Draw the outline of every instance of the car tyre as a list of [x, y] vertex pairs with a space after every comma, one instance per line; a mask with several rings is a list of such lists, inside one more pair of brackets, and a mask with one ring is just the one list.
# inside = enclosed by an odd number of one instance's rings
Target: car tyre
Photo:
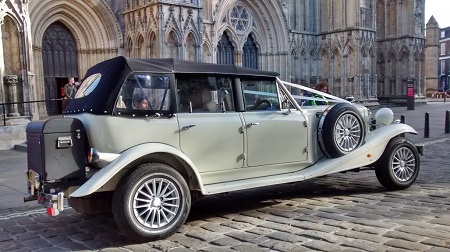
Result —
[[340, 157], [354, 150], [363, 144], [365, 137], [365, 129], [362, 117], [357, 109], [353, 105], [346, 103], [341, 103], [328, 107], [319, 120], [318, 135], [319, 145], [322, 151], [327, 157], [332, 158]]
[[418, 176], [420, 168], [420, 156], [415, 146], [407, 139], [403, 137], [396, 137], [389, 142], [381, 157], [376, 164], [375, 171], [378, 181], [386, 188], [392, 190], [397, 190], [404, 189], [412, 185]]
[[191, 202], [190, 192], [186, 182], [181, 174], [170, 166], [159, 163], [149, 163], [140, 165], [126, 176], [124, 176], [118, 184], [113, 196], [112, 208], [113, 216], [118, 226], [125, 235], [130, 238], [137, 241], [148, 241], [162, 239], [170, 236], [174, 233], [183, 225], [187, 218], [190, 210]]

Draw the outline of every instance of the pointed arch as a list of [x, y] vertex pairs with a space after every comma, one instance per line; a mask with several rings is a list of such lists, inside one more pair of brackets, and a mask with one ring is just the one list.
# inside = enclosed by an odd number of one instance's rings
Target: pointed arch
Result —
[[179, 38], [176, 33], [175, 30], [171, 30], [167, 33], [166, 42], [166, 57], [178, 59], [179, 57], [179, 49], [178, 51], [179, 45]]
[[244, 42], [243, 51], [243, 66], [246, 67], [251, 68], [258, 69], [258, 52], [259, 50], [254, 38], [253, 38], [252, 34], [249, 34], [245, 43]]
[[136, 40], [136, 46], [134, 54], [135, 52], [135, 57], [140, 58], [145, 58], [147, 57], [146, 52], [146, 47], [144, 38], [142, 34], [138, 33]]
[[196, 61], [197, 59], [197, 53], [198, 43], [193, 32], [189, 32], [186, 37], [185, 40], [186, 56], [186, 60], [192, 61]]
[[217, 63], [222, 64], [234, 64], [235, 60], [235, 48], [228, 35], [225, 31], [218, 42], [217, 49]]

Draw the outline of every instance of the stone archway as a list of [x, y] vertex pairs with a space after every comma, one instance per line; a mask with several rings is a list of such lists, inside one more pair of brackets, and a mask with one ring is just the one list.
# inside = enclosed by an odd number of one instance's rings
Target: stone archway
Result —
[[[45, 100], [54, 99], [59, 99], [63, 97], [63, 88], [69, 77], [78, 78], [78, 52], [75, 40], [69, 29], [62, 22], [55, 22], [48, 27], [44, 34], [42, 42], [42, 48], [43, 70], [44, 74], [45, 96]], [[46, 103], [46, 108], [49, 115], [61, 113], [61, 102], [51, 101]]]

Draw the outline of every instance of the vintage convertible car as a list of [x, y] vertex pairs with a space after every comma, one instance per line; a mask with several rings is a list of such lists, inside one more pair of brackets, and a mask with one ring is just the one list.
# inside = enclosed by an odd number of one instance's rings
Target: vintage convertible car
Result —
[[[186, 220], [193, 200], [201, 196], [304, 180], [334, 173], [355, 170], [374, 170], [379, 181], [385, 187], [392, 190], [408, 188], [419, 174], [421, 146], [415, 146], [405, 137], [405, 133], [418, 134], [411, 126], [393, 121], [394, 117], [390, 109], [380, 109], [373, 117], [366, 107], [302, 86], [280, 80], [277, 73], [233, 66], [183, 61], [171, 59], [137, 59], [117, 57], [98, 64], [89, 69], [79, 90], [64, 112], [64, 117], [32, 122], [27, 126], [28, 156], [27, 180], [30, 194], [25, 200], [35, 200], [47, 208], [48, 214], [54, 216], [64, 209], [64, 199], [68, 198], [68, 204], [77, 211], [88, 214], [112, 211], [115, 220], [122, 232], [133, 239], [150, 240], [165, 238], [176, 232]], [[309, 99], [321, 100], [326, 105], [304, 106]], [[323, 98], [313, 98], [306, 93], [316, 93]]]

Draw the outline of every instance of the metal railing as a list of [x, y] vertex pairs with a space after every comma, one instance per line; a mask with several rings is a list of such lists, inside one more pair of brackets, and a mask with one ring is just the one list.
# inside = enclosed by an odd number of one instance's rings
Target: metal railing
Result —
[[[20, 105], [36, 103], [49, 102], [58, 102], [63, 100], [63, 98], [60, 98], [56, 99], [50, 99], [44, 100], [30, 101], [16, 102], [0, 103], [0, 105], [2, 108], [3, 126], [6, 126], [6, 122], [8, 118], [7, 119], [6, 112], [6, 106], [16, 105]], [[29, 109], [27, 110], [31, 112], [31, 109]], [[13, 117], [8, 117], [11, 118], [15, 118]]]

